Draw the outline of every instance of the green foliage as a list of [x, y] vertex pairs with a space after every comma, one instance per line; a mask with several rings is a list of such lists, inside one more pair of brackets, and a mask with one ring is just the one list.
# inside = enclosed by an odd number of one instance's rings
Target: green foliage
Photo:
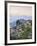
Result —
[[[21, 25], [19, 20], [16, 22], [16, 23], [19, 28], [18, 31], [16, 28], [17, 31], [13, 33], [16, 34], [12, 36], [14, 36], [13, 40], [14, 38], [17, 39], [31, 39], [32, 37], [32, 24], [28, 23], [25, 23]], [[21, 26], [21, 29], [19, 25], [19, 23]], [[21, 30], [22, 31], [19, 30], [20, 28]], [[32, 22], [31, 21], [31, 23], [32, 23]]]
[[21, 28], [22, 28], [22, 32], [20, 33], [20, 37], [26, 39], [28, 39], [29, 34], [32, 33], [32, 26], [30, 29], [29, 24], [26, 28], [25, 25], [22, 25]]

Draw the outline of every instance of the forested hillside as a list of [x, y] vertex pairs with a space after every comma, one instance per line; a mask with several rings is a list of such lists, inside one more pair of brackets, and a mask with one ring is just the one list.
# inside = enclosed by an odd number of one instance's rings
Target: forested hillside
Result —
[[20, 19], [16, 21], [16, 25], [14, 26], [10, 25], [12, 26], [10, 29], [10, 40], [22, 39], [31, 39], [32, 37], [32, 20], [28, 20]]

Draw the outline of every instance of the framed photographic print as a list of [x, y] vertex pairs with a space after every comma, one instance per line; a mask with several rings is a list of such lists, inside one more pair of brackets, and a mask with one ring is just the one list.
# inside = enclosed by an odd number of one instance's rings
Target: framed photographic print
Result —
[[5, 45], [10, 45], [23, 44], [29, 44], [36, 43], [36, 3], [34, 2], [28, 2], [14, 1], [5, 1]]

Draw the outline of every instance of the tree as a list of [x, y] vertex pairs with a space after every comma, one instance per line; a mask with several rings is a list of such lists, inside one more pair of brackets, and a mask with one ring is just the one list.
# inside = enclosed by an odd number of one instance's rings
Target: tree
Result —
[[19, 25], [20, 23], [20, 21], [18, 19], [16, 22], [16, 25]]

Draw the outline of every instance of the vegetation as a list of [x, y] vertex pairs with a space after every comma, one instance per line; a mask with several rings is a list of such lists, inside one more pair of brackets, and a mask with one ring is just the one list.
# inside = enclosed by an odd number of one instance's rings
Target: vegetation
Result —
[[[28, 22], [28, 20], [24, 22], [24, 21], [17, 20], [16, 23], [16, 29], [12, 29], [13, 31], [10, 36], [12, 36], [10, 38], [11, 40], [16, 39], [31, 39], [32, 37], [32, 21], [30, 19]], [[31, 21], [31, 22], [30, 23], [30, 21]]]

